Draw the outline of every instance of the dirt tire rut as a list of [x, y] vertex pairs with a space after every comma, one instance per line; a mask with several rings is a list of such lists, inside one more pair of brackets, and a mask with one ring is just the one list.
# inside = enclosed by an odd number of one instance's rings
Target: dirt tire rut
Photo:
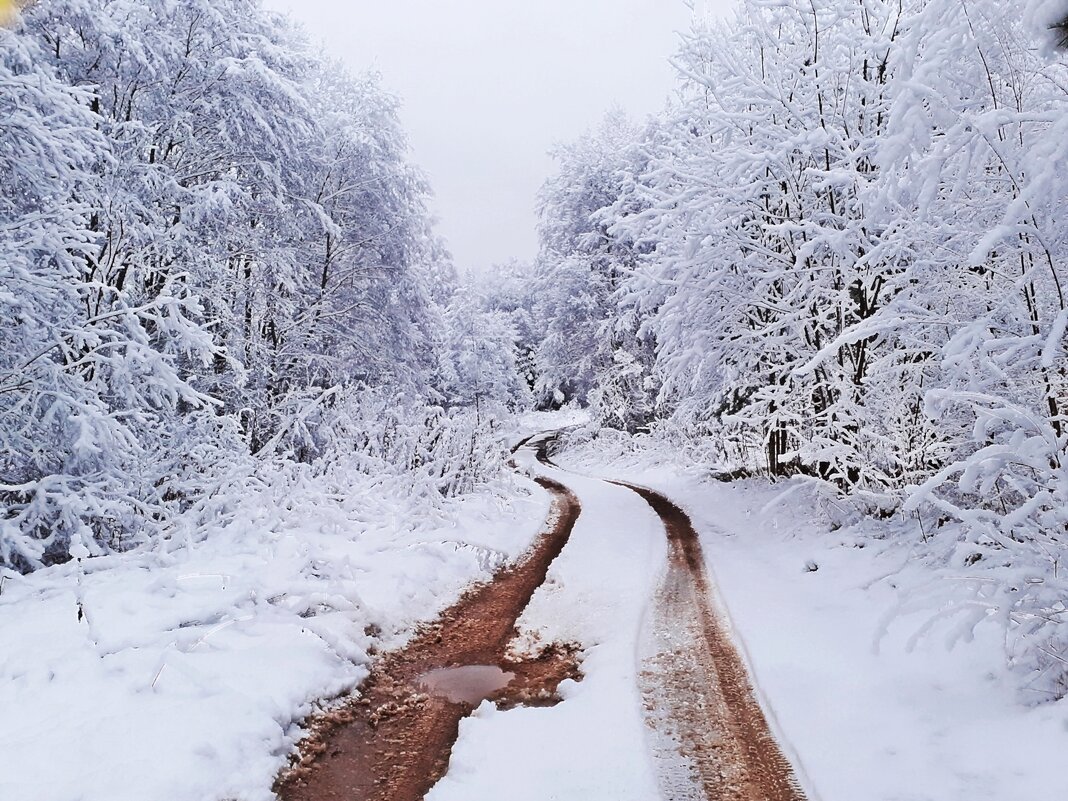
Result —
[[553, 495], [553, 509], [546, 529], [519, 562], [502, 568], [491, 581], [474, 586], [434, 622], [423, 627], [406, 647], [379, 657], [357, 695], [338, 708], [306, 722], [313, 733], [301, 743], [299, 756], [274, 786], [282, 801], [419, 801], [446, 772], [460, 721], [473, 707], [424, 693], [417, 679], [432, 668], [478, 664], [498, 665], [517, 674], [507, 689], [492, 698], [502, 705], [543, 703], [563, 678], [578, 678], [575, 651], [567, 644], [550, 644], [538, 658], [522, 663], [509, 662], [506, 648], [515, 634], [515, 623], [569, 537], [580, 512], [579, 501], [565, 486], [546, 478], [535, 479]]
[[717, 611], [698, 536], [685, 512], [662, 495], [645, 488], [616, 481], [644, 498], [664, 522], [669, 544], [667, 572], [657, 592], [644, 633], [648, 654], [641, 675], [641, 688], [664, 798], [668, 801], [801, 801], [805, 799], [792, 767], [772, 733], [755, 695], [744, 660], [733, 642], [726, 620]]

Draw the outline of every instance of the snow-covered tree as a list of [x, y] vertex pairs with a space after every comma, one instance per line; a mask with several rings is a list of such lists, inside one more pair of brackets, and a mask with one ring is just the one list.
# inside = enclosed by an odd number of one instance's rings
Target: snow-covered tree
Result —
[[157, 276], [150, 291], [127, 291], [121, 278], [105, 276], [100, 256], [111, 244], [98, 225], [104, 207], [98, 203], [100, 172], [114, 168], [116, 160], [91, 108], [96, 96], [66, 83], [55, 74], [32, 39], [0, 29], [0, 138], [0, 340], [0, 561], [24, 569], [66, 557], [71, 548], [82, 554], [127, 545], [150, 536], [181, 491], [170, 482], [181, 469], [194, 430], [210, 428], [217, 444], [225, 449], [224, 427], [212, 425], [212, 400], [189, 383], [178, 362], [210, 363], [217, 351], [200, 322], [203, 311], [178, 270], [167, 276]]
[[256, 0], [44, 0], [27, 6], [2, 37], [0, 156], [0, 329], [4, 334], [0, 357], [0, 562], [28, 570], [76, 551], [92, 553], [166, 536], [181, 513], [220, 488], [222, 480], [253, 454], [311, 460], [337, 445], [334, 422], [342, 398], [364, 398], [370, 390], [403, 394], [412, 405], [441, 403], [443, 330], [439, 278], [451, 270], [448, 255], [431, 230], [425, 180], [408, 161], [395, 101], [373, 76], [355, 78], [317, 56], [290, 22], [264, 10]]
[[937, 0], [928, 0], [904, 30], [888, 144], [884, 152], [888, 199], [916, 253], [909, 266], [909, 308], [889, 323], [922, 330], [935, 349], [939, 371], [925, 398], [930, 419], [935, 420], [946, 451], [942, 463], [913, 490], [908, 508], [929, 508], [962, 522], [958, 541], [945, 544], [949, 563], [1001, 570], [1001, 577], [976, 592], [1018, 636], [1035, 635], [1026, 662], [1038, 665], [1047, 676], [1046, 689], [1063, 682], [1068, 636], [1057, 624], [1057, 608], [1068, 586], [1060, 576], [1066, 547], [1068, 482], [1065, 463], [1068, 445], [1068, 365], [1065, 348], [1068, 239], [1060, 218], [1068, 196], [1068, 107], [1063, 96], [1068, 67], [1062, 55], [1046, 57], [1018, 14], [997, 3], [974, 3], [964, 8]]
[[542, 187], [540, 210], [540, 252], [535, 265], [535, 317], [542, 331], [535, 354], [536, 390], [544, 403], [588, 402], [605, 424], [631, 430], [650, 421], [657, 386], [652, 370], [653, 341], [641, 329], [641, 320], [634, 307], [622, 308], [620, 290], [638, 255], [630, 238], [610, 232], [614, 218], [608, 212], [625, 217], [634, 210], [617, 205], [626, 187], [641, 171], [643, 156], [640, 146], [643, 134], [620, 111], [609, 114], [598, 130], [556, 150], [559, 172]]
[[[541, 299], [549, 320], [540, 365], [551, 386], [576, 376], [583, 383], [571, 394], [604, 405], [596, 393], [608, 360], [602, 322], [637, 309], [637, 331], [655, 340], [660, 409], [673, 411], [673, 426], [718, 441], [720, 455], [741, 467], [778, 476], [802, 472], [885, 508], [935, 515], [948, 533], [927, 543], [952, 566], [995, 571], [976, 580], [977, 618], [997, 617], [1026, 641], [1024, 660], [1063, 691], [1066, 636], [1057, 622], [1063, 611], [1068, 380], [1064, 265], [1068, 244], [1059, 213], [1067, 201], [1068, 112], [1065, 56], [1042, 40], [1063, 4], [1037, 0], [1021, 10], [992, 0], [838, 0], [752, 1], [729, 23], [696, 23], [675, 59], [683, 85], [680, 101], [642, 141], [642, 158], [597, 172], [596, 146], [567, 163], [552, 193]], [[596, 234], [624, 247], [629, 259], [602, 270]]]
[[446, 403], [451, 406], [471, 407], [480, 415], [498, 416], [502, 409], [514, 411], [529, 407], [530, 391], [522, 372], [519, 334], [514, 317], [468, 280], [468, 286], [461, 285], [446, 310], [445, 347], [444, 353], [448, 378], [444, 388]]

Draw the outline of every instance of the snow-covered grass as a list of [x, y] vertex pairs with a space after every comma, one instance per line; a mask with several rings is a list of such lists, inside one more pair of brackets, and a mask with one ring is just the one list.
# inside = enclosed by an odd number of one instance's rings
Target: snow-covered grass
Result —
[[955, 573], [937, 567], [923, 555], [921, 535], [914, 520], [867, 521], [844, 513], [806, 485], [757, 481], [722, 483], [679, 464], [676, 452], [636, 446], [630, 438], [608, 436], [569, 450], [554, 459], [579, 471], [629, 480], [659, 489], [687, 509], [701, 535], [707, 560], [774, 727], [805, 777], [812, 801], [1004, 801], [1015, 798], [1068, 798], [1068, 774], [1063, 769], [1063, 755], [1068, 752], [1067, 701], [1030, 707], [1007, 660], [1006, 629], [994, 622], [961, 629], [945, 612], [967, 602], [954, 592]]
[[366, 675], [369, 650], [402, 644], [416, 625], [454, 600], [464, 586], [521, 552], [537, 532], [549, 507], [546, 494], [526, 481], [498, 485], [496, 489], [433, 504], [413, 497], [411, 480], [336, 470], [326, 477], [295, 466], [275, 474], [228, 511], [227, 523], [203, 540], [167, 550], [110, 555], [48, 568], [23, 577], [8, 572], [0, 600], [0, 754], [0, 798], [24, 801], [194, 801], [271, 799], [270, 786], [301, 732], [295, 722], [315, 708], [316, 701], [348, 691]]

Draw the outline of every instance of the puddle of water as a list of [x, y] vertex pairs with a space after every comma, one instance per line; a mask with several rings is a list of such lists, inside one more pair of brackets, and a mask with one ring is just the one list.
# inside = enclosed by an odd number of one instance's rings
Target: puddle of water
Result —
[[468, 665], [458, 667], [434, 669], [423, 674], [415, 681], [427, 692], [443, 697], [455, 703], [462, 703], [476, 706], [489, 696], [507, 686], [514, 677], [514, 673], [504, 671], [495, 665]]

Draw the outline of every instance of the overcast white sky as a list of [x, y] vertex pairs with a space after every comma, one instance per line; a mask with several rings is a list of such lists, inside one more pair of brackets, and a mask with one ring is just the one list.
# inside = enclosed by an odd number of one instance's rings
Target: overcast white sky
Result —
[[[386, 87], [403, 98], [402, 118], [411, 140], [414, 160], [429, 174], [436, 196], [435, 211], [458, 267], [482, 270], [513, 257], [528, 259], [536, 253], [534, 197], [553, 167], [547, 152], [556, 141], [573, 139], [597, 123], [606, 111], [617, 104], [639, 119], [660, 109], [675, 83], [667, 58], [677, 46], [677, 31], [687, 29], [691, 15], [683, 0], [267, 0], [268, 6], [290, 12], [305, 24], [311, 35], [358, 72], [373, 66], [382, 72]], [[715, 6], [727, 6], [731, 0], [705, 0]]]

